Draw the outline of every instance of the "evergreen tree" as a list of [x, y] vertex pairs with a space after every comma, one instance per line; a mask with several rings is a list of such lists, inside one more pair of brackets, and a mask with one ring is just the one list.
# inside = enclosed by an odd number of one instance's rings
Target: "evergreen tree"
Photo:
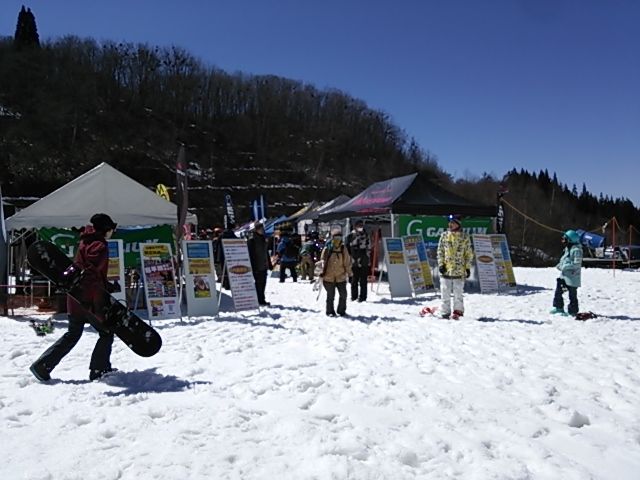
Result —
[[16, 49], [31, 48], [39, 48], [40, 46], [39, 37], [36, 24], [35, 17], [29, 8], [27, 8], [23, 5], [19, 14], [14, 39], [14, 45]]

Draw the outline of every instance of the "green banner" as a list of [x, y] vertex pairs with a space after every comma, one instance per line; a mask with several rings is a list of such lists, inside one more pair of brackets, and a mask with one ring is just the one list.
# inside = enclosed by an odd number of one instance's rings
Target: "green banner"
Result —
[[[425, 216], [397, 215], [398, 236], [413, 235], [422, 235], [427, 248], [436, 248], [441, 234], [448, 228], [448, 218], [439, 216]], [[462, 220], [462, 226], [463, 230], [470, 234], [488, 234], [493, 233], [493, 222], [491, 217], [469, 217]]]
[[[173, 234], [173, 228], [167, 224], [153, 227], [136, 229], [129, 229], [121, 228], [117, 229], [112, 238], [123, 240], [124, 250], [125, 268], [140, 268], [139, 243], [170, 243], [175, 254], [175, 244]], [[79, 241], [79, 232], [75, 230], [51, 227], [53, 228], [42, 228], [38, 230], [38, 234], [41, 239], [50, 241], [66, 252], [70, 258], [74, 258]]]

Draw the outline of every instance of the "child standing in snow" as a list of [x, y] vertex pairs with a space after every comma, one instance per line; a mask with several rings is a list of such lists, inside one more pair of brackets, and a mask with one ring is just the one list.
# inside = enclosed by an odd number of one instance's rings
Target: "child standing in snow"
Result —
[[105, 290], [111, 291], [107, 280], [108, 260], [108, 248], [107, 241], [113, 233], [117, 225], [107, 214], [99, 213], [92, 216], [90, 220], [91, 224], [86, 226], [82, 234], [75, 261], [83, 271], [80, 281], [81, 292], [79, 297], [80, 303], [70, 296], [67, 296], [68, 322], [68, 331], [41, 355], [30, 367], [32, 374], [40, 381], [50, 381], [50, 373], [57, 365], [73, 348], [81, 338], [85, 323], [89, 323], [98, 331], [99, 336], [91, 357], [89, 378], [92, 381], [116, 370], [111, 367], [110, 358], [114, 334], [104, 329], [101, 322], [104, 322], [103, 313]]
[[[442, 318], [452, 318], [457, 319], [464, 315], [463, 292], [465, 279], [469, 277], [473, 254], [469, 235], [462, 231], [460, 217], [456, 215], [449, 215], [448, 229], [440, 237], [437, 250], [437, 258], [440, 275], [440, 282], [442, 301]], [[451, 309], [451, 297], [453, 293], [453, 313]]]
[[563, 292], [568, 290], [569, 301], [568, 310], [568, 314], [575, 316], [579, 311], [577, 294], [577, 290], [581, 285], [581, 270], [583, 254], [579, 236], [574, 230], [567, 230], [562, 237], [562, 241], [565, 246], [563, 254], [559, 262], [556, 267], [560, 271], [560, 275], [557, 279], [557, 283], [551, 313], [556, 314], [565, 314], [564, 307]]

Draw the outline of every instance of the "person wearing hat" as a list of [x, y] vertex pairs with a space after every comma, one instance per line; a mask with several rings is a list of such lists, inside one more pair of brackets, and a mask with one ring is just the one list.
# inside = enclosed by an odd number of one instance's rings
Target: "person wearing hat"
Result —
[[51, 372], [58, 364], [73, 348], [81, 337], [85, 323], [89, 323], [98, 331], [99, 337], [94, 348], [89, 365], [89, 379], [93, 381], [115, 370], [111, 365], [110, 358], [114, 334], [104, 328], [105, 319], [103, 312], [106, 291], [110, 291], [110, 285], [107, 280], [108, 260], [108, 241], [118, 225], [105, 213], [97, 213], [91, 217], [90, 224], [83, 229], [74, 263], [79, 266], [82, 272], [79, 282], [79, 294], [76, 295], [77, 299], [67, 295], [68, 330], [31, 365], [30, 370], [39, 381], [49, 381]]
[[348, 235], [346, 244], [352, 260], [352, 267], [353, 275], [351, 278], [351, 301], [365, 302], [367, 298], [367, 281], [370, 270], [370, 262], [371, 244], [368, 233], [364, 230], [364, 222], [360, 219], [355, 222], [353, 231]]
[[271, 304], [265, 300], [265, 295], [266, 284], [267, 282], [268, 271], [273, 269], [268, 249], [268, 242], [265, 234], [264, 225], [260, 222], [256, 222], [253, 227], [253, 231], [247, 243], [252, 270], [259, 304], [263, 306], [267, 306]]
[[[441, 234], [437, 249], [437, 259], [440, 276], [440, 284], [442, 301], [441, 314], [442, 318], [450, 318], [457, 319], [464, 315], [463, 294], [465, 279], [469, 278], [473, 254], [469, 235], [462, 230], [460, 217], [456, 215], [448, 215], [448, 230]], [[451, 308], [451, 298], [453, 294], [453, 312]]]
[[322, 271], [320, 275], [324, 287], [327, 292], [326, 307], [326, 316], [336, 316], [336, 311], [334, 307], [335, 292], [338, 291], [339, 297], [337, 309], [337, 314], [341, 316], [346, 315], [347, 299], [347, 290], [346, 286], [347, 278], [352, 276], [351, 258], [347, 249], [344, 245], [342, 239], [342, 233], [340, 229], [334, 229], [331, 233], [331, 239], [325, 246], [321, 253]]
[[[564, 246], [563, 254], [556, 268], [560, 271], [560, 275], [557, 279], [556, 289], [554, 294], [552, 314], [572, 315], [574, 316], [578, 314], [579, 310], [577, 294], [577, 290], [581, 285], [581, 270], [583, 254], [579, 235], [573, 230], [568, 230], [562, 235], [561, 240]], [[569, 302], [567, 311], [565, 314], [563, 295], [564, 290], [568, 292]]]

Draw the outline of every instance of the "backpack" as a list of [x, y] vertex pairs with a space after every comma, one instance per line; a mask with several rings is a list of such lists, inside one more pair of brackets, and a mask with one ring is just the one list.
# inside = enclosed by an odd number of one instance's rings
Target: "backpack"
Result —
[[290, 258], [295, 258], [298, 256], [299, 250], [298, 246], [291, 240], [289, 240], [285, 246], [284, 251], [284, 255]]

